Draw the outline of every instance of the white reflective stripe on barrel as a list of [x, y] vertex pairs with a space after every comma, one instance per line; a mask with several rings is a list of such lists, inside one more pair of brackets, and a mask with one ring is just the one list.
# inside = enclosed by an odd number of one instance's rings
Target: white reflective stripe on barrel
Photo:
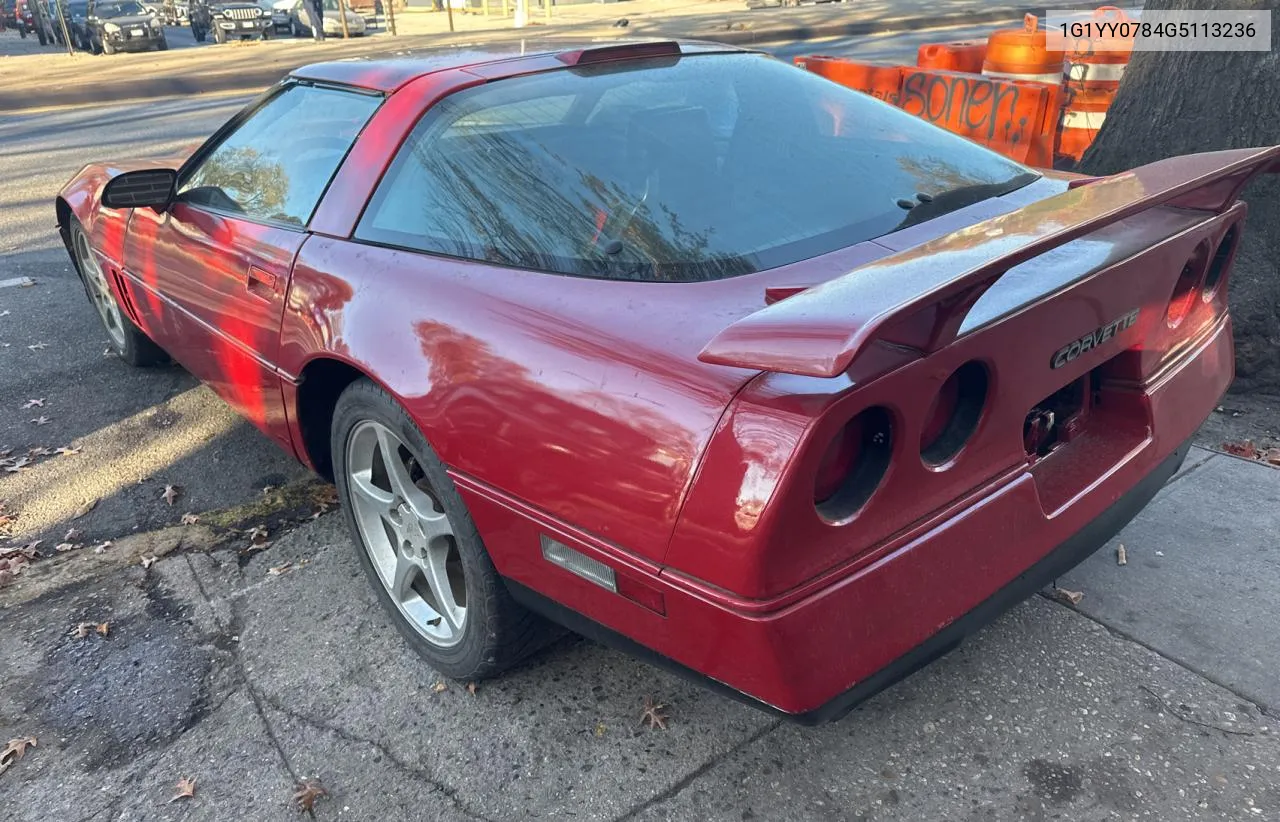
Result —
[[1122, 63], [1068, 63], [1067, 78], [1072, 81], [1079, 82], [1118, 82], [1122, 79], [1127, 65]]
[[1063, 77], [1062, 72], [1058, 72], [1039, 74], [1023, 74], [991, 71], [984, 70], [983, 75], [991, 78], [1015, 80], [1031, 81], [1056, 85], [1061, 84]]
[[1067, 110], [1063, 113], [1061, 124], [1063, 128], [1100, 129], [1107, 116], [1105, 112], [1091, 112]]

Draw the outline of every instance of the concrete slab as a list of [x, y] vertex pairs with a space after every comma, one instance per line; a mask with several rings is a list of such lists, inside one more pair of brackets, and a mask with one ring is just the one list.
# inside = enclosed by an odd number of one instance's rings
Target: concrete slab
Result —
[[[1280, 649], [1280, 591], [1275, 584], [1280, 572], [1280, 543], [1275, 524], [1280, 507], [1280, 469], [1219, 454], [1171, 483], [1116, 539], [1059, 582], [1061, 587], [1085, 592], [1079, 610], [1276, 712], [1280, 709]], [[1116, 565], [1115, 543], [1125, 544], [1128, 565]]]
[[[343, 803], [398, 814], [407, 809], [382, 804], [376, 782], [359, 777], [366, 765], [346, 753], [381, 754], [390, 766], [417, 776], [419, 795], [435, 784], [442, 807], [490, 819], [521, 819], [573, 811], [577, 819], [611, 819], [673, 787], [724, 752], [777, 723], [759, 711], [722, 698], [622, 655], [574, 638], [559, 642], [518, 671], [479, 686], [474, 696], [452, 681], [439, 693], [440, 677], [414, 655], [384, 615], [360, 569], [339, 515], [329, 515], [284, 537], [243, 567], [244, 593], [234, 590], [233, 573], [224, 562], [220, 573], [200, 572], [207, 589], [230, 593], [240, 656], [256, 691], [272, 712], [287, 715], [291, 732], [308, 741], [298, 767], [323, 769], [327, 783], [344, 786]], [[645, 694], [668, 705], [673, 718], [666, 732], [644, 729], [639, 722]], [[299, 570], [272, 577], [267, 570], [287, 562]]]
[[674, 795], [635, 813], [639, 820], [937, 820], [1270, 819], [1280, 815], [1280, 742], [1274, 722], [1231, 693], [1057, 605], [1037, 597], [1013, 611], [961, 649], [872, 700], [841, 723], [812, 730], [784, 725], [722, 760]]

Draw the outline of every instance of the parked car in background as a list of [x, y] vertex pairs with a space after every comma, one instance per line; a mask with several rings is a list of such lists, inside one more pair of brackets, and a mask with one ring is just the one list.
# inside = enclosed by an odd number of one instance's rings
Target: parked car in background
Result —
[[[292, 0], [290, 8], [290, 29], [295, 37], [311, 36], [312, 32], [308, 13], [302, 0]], [[338, 0], [324, 0], [324, 16], [323, 20], [324, 32], [327, 36], [341, 36], [343, 32]], [[347, 32], [353, 36], [361, 36], [366, 33], [367, 25], [364, 17], [350, 8], [346, 8]]]
[[269, 39], [274, 31], [271, 11], [247, 0], [243, 2], [230, 2], [216, 3], [210, 6], [211, 28], [215, 41], [219, 43], [224, 43], [232, 40]]
[[96, 54], [113, 54], [120, 51], [168, 50], [168, 45], [162, 21], [146, 11], [138, 0], [108, 0], [104, 2], [90, 2], [86, 19], [89, 50]]
[[274, 33], [278, 34], [291, 33], [291, 9], [297, 0], [258, 0], [259, 6], [271, 14], [272, 25]]
[[84, 51], [92, 51], [92, 40], [90, 36], [88, 22], [88, 12], [89, 0], [61, 0], [61, 9], [73, 46]]

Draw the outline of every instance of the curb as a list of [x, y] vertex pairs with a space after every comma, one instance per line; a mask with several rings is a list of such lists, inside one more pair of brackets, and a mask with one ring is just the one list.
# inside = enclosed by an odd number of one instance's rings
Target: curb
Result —
[[[277, 82], [296, 68], [314, 61], [308, 60], [292, 64], [255, 69], [250, 67], [212, 74], [136, 78], [93, 85], [85, 84], [43, 90], [39, 95], [0, 93], [0, 110], [13, 114], [40, 109], [216, 93], [256, 93]], [[735, 23], [721, 30], [695, 30], [682, 38], [720, 42], [730, 45], [759, 46], [799, 42], [822, 38], [852, 37], [926, 30], [943, 27], [1008, 21], [1030, 12], [1025, 6], [1002, 6], [975, 12], [955, 12], [933, 16], [907, 16], [849, 22], [834, 22], [811, 25], [776, 25], [761, 29], [748, 28], [749, 23]], [[385, 49], [378, 49], [365, 53], [371, 57], [405, 49], [393, 40]], [[1098, 3], [1066, 2], [1055, 8], [1069, 9], [1093, 9]], [[546, 36], [555, 38], [572, 37], [571, 31], [548, 31]], [[671, 36], [656, 31], [652, 37]], [[481, 36], [492, 35], [488, 32], [476, 32]], [[502, 36], [511, 36], [500, 30]]]

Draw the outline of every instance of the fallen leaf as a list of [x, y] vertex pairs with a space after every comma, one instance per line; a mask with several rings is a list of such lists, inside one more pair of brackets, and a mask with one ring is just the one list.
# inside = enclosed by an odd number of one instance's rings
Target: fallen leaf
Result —
[[177, 486], [166, 484], [160, 498], [165, 500], [168, 505], [172, 507], [174, 500], [181, 494], [181, 488]]
[[28, 747], [33, 747], [38, 744], [37, 737], [19, 737], [21, 738], [10, 739], [4, 748], [0, 750], [0, 774], [4, 773], [9, 767], [24, 756]]
[[594, 737], [600, 738], [604, 736], [607, 730], [605, 724], [602, 722], [598, 721], [594, 729]]
[[29, 350], [35, 351], [44, 349], [48, 347], [47, 343], [40, 342], [35, 344], [27, 346]]
[[109, 623], [105, 622], [101, 623], [82, 622], [72, 629], [72, 635], [79, 639], [83, 639], [95, 632], [104, 637], [109, 634]]
[[65, 533], [64, 538], [65, 541], [70, 542], [74, 541], [83, 535], [80, 529], [72, 527]]
[[193, 798], [196, 790], [196, 780], [183, 777], [179, 779], [176, 788], [176, 794], [168, 801], [171, 803], [180, 799], [189, 798]]
[[292, 562], [286, 562], [280, 565], [272, 567], [268, 569], [268, 574], [272, 576], [279, 576], [289, 572], [289, 571], [293, 570]]
[[30, 419], [30, 422], [38, 426], [42, 426], [50, 423], [52, 421], [44, 415], [42, 415], [37, 418]]
[[326, 789], [317, 781], [305, 780], [296, 786], [296, 791], [292, 799], [300, 810], [314, 817], [314, 804], [317, 799], [328, 795]]
[[79, 543], [63, 542], [55, 545], [55, 551], [60, 552], [68, 552], [83, 547], [83, 545]]
[[158, 561], [158, 557], [154, 555], [142, 557], [140, 563], [144, 569], [149, 569], [151, 565]]
[[200, 518], [199, 516], [193, 513], [184, 513], [181, 518], [181, 525], [192, 525], [198, 523]]
[[1054, 587], [1052, 596], [1056, 599], [1064, 603], [1074, 606], [1079, 604], [1082, 600], [1084, 596], [1083, 592], [1072, 591]]
[[1222, 446], [1227, 453], [1247, 459], [1256, 459], [1258, 455], [1258, 450], [1255, 444], [1249, 440], [1237, 442], [1224, 442]]
[[276, 486], [268, 485], [262, 488], [262, 495], [268, 495], [272, 493], [272, 492], [276, 490]]
[[45, 402], [45, 398], [31, 398], [21, 407], [25, 410], [35, 407], [43, 407]]
[[249, 538], [251, 544], [257, 545], [261, 545], [265, 543], [269, 532], [267, 528], [261, 525], [256, 525], [245, 532]]
[[1123, 544], [1119, 544], [1116, 551], [1117, 557], [1117, 564], [1121, 566], [1127, 565], [1127, 555], [1125, 547]]
[[446, 691], [448, 686], [443, 680], [439, 680], [431, 686], [432, 693], [440, 693]]
[[73, 514], [71, 518], [72, 520], [79, 519], [94, 509], [98, 503], [99, 499], [95, 498], [82, 504]]
[[39, 446], [29, 449], [28, 456], [32, 457], [45, 456], [49, 456], [55, 454], [55, 450], [45, 446]]
[[95, 554], [101, 554], [110, 549], [114, 543], [110, 539], [94, 546], [93, 550]]
[[15, 460], [6, 461], [9, 463], [5, 467], [5, 471], [13, 473], [17, 473], [24, 469], [31, 464], [31, 460], [27, 457], [22, 457]]
[[477, 692], [477, 684], [474, 682], [469, 682], [466, 686], [467, 691], [471, 696], [475, 696]]
[[668, 717], [660, 711], [667, 706], [660, 703], [655, 703], [651, 696], [645, 695], [641, 719], [641, 724], [646, 724], [651, 728], [657, 728], [666, 729], [666, 721]]
[[81, 453], [82, 448], [75, 447], [63, 446], [55, 449], [55, 453], [62, 456], [72, 456]]

